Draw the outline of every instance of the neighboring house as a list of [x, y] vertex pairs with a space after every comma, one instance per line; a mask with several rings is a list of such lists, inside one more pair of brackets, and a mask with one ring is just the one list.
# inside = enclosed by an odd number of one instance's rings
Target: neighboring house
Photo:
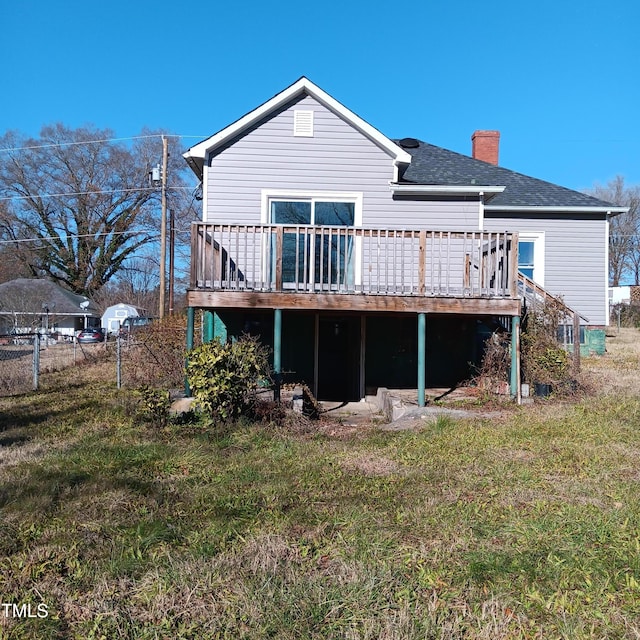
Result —
[[628, 285], [624, 286], [609, 287], [609, 301], [611, 306], [621, 304], [630, 304], [631, 300], [631, 291], [632, 287]]
[[[274, 370], [289, 380], [306, 382], [320, 399], [357, 400], [381, 387], [418, 389], [418, 401], [423, 404], [425, 386], [452, 386], [471, 376], [470, 364], [479, 362], [486, 337], [499, 327], [510, 332], [515, 354], [525, 297], [561, 296], [587, 330], [608, 323], [607, 247], [609, 218], [625, 210], [583, 194], [498, 167], [498, 131], [477, 131], [473, 137], [473, 158], [409, 138], [392, 141], [307, 79], [303, 78], [216, 134], [191, 148], [183, 157], [203, 183], [203, 221], [192, 226], [191, 281], [187, 296], [191, 331], [195, 309], [205, 309], [205, 339], [228, 339], [246, 332], [257, 334], [273, 349]], [[518, 394], [517, 362], [513, 363], [512, 394]]]
[[72, 336], [78, 331], [86, 327], [99, 326], [100, 315], [97, 306], [87, 298], [73, 293], [48, 280], [20, 278], [0, 284], [0, 333], [17, 332], [22, 333], [36, 331]]
[[609, 292], [609, 299], [611, 306], [621, 304], [636, 306], [640, 306], [640, 285], [627, 285], [625, 286], [610, 287]]
[[102, 316], [101, 326], [110, 334], [117, 334], [125, 319], [129, 317], [139, 317], [139, 312], [134, 306], [122, 303], [114, 305], [107, 308]]

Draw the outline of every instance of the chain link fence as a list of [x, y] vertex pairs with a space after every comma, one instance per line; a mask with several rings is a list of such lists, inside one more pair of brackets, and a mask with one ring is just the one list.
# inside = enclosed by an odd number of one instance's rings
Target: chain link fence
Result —
[[119, 387], [136, 388], [144, 385], [168, 389], [179, 389], [184, 387], [184, 366], [186, 358], [186, 324], [183, 318], [179, 317], [165, 322], [151, 325], [125, 336], [108, 336], [104, 342], [93, 344], [81, 344], [72, 338], [57, 338], [37, 333], [13, 335], [0, 335], [0, 396], [26, 393], [39, 388], [41, 374], [84, 365], [89, 362], [104, 361], [112, 363], [113, 378], [104, 382], [113, 382]]
[[33, 335], [15, 336], [0, 336], [0, 365], [2, 373], [0, 377], [0, 395], [10, 395], [26, 392], [37, 387], [37, 378], [38, 366], [34, 344], [37, 337]]

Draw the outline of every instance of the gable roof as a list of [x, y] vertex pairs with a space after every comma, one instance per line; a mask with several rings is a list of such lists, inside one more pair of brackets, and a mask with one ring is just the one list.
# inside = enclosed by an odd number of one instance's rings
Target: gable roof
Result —
[[405, 150], [321, 89], [304, 76], [300, 79], [258, 107], [212, 136], [191, 147], [183, 156], [194, 172], [202, 179], [204, 159], [207, 153], [224, 144], [231, 139], [237, 136], [287, 103], [303, 95], [309, 95], [354, 127], [385, 151], [392, 157], [396, 166], [408, 164], [411, 160], [411, 155]]
[[309, 95], [355, 128], [389, 154], [396, 169], [397, 181], [390, 184], [392, 191], [400, 193], [462, 194], [483, 192], [487, 211], [585, 211], [614, 215], [628, 211], [628, 209], [558, 185], [538, 179], [415, 139], [391, 140], [303, 76], [291, 85], [261, 105], [210, 137], [191, 147], [183, 156], [196, 175], [202, 180], [205, 159], [208, 153], [224, 145], [288, 103], [304, 95]]
[[407, 149], [413, 159], [397, 185], [438, 185], [457, 186], [472, 185], [503, 186], [504, 189], [487, 199], [486, 209], [498, 211], [503, 210], [531, 209], [556, 211], [588, 209], [603, 212], [620, 213], [628, 209], [598, 199], [583, 193], [544, 181], [461, 154], [417, 140], [417, 147]]
[[48, 280], [40, 279], [19, 278], [0, 284], [0, 313], [4, 314], [14, 312], [41, 314], [45, 305], [51, 313], [68, 316], [99, 316], [97, 305], [85, 297], [71, 292]]

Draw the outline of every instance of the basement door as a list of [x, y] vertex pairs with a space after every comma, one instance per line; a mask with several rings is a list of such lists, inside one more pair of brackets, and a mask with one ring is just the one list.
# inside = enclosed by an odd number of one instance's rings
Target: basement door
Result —
[[361, 343], [361, 325], [359, 316], [323, 316], [318, 316], [316, 334], [317, 394], [318, 400], [329, 400], [347, 402], [360, 400], [360, 365]]

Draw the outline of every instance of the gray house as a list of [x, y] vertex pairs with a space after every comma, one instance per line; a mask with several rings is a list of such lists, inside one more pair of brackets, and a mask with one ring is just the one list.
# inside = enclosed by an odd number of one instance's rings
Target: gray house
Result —
[[21, 278], [0, 284], [0, 333], [41, 331], [71, 337], [78, 331], [87, 327], [99, 326], [100, 315], [96, 304], [85, 297], [71, 292], [48, 280]]
[[[192, 225], [191, 284], [187, 296], [191, 324], [195, 309], [205, 309], [206, 339], [227, 339], [245, 332], [259, 334], [273, 349], [274, 369], [287, 379], [308, 383], [320, 399], [357, 400], [381, 387], [418, 389], [418, 402], [423, 403], [425, 386], [454, 385], [470, 376], [469, 363], [479, 362], [486, 337], [500, 326], [510, 333], [516, 354], [520, 319], [526, 299], [560, 295], [581, 326], [580, 338], [608, 323], [607, 255], [609, 218], [625, 210], [581, 193], [498, 167], [499, 132], [478, 130], [472, 137], [472, 158], [410, 138], [392, 141], [307, 79], [303, 78], [216, 134], [191, 148], [183, 157], [203, 184], [203, 221]], [[513, 362], [512, 394], [519, 392], [518, 362]], [[576, 324], [571, 323], [568, 333], [571, 342]]]

